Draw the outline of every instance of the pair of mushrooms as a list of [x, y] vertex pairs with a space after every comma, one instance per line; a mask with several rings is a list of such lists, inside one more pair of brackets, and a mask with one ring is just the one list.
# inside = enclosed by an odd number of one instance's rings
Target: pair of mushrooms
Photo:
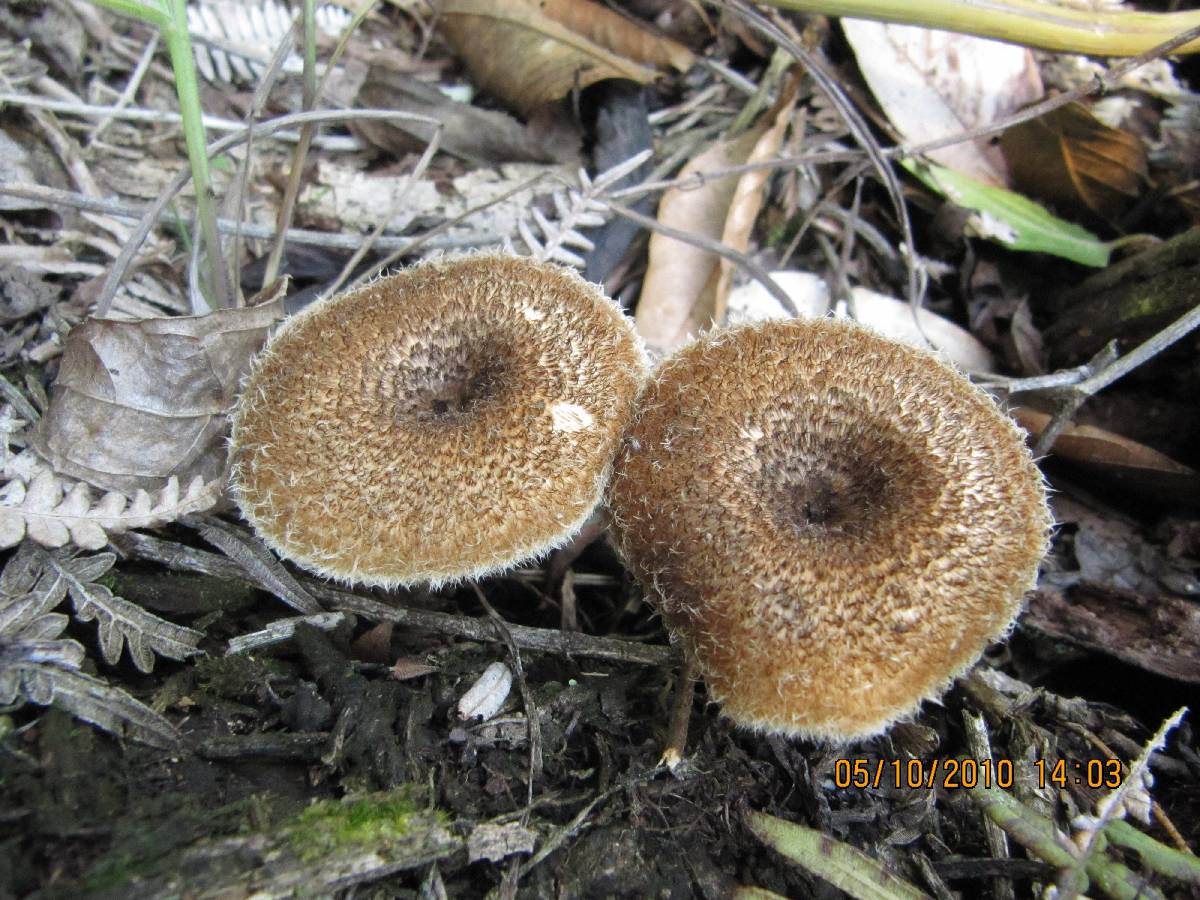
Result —
[[485, 255], [426, 263], [310, 308], [284, 324], [256, 363], [234, 416], [231, 448], [235, 497], [245, 517], [277, 553], [329, 578], [374, 585], [439, 584], [495, 572], [568, 541], [605, 494], [619, 548], [731, 719], [754, 729], [842, 741], [874, 735], [939, 693], [1010, 627], [1045, 549], [1049, 522], [1043, 483], [1017, 428], [982, 391], [929, 353], [894, 343], [850, 323], [829, 320], [776, 322], [718, 332], [689, 345], [659, 365], [647, 384], [645, 354], [620, 308], [569, 270], [517, 258]]

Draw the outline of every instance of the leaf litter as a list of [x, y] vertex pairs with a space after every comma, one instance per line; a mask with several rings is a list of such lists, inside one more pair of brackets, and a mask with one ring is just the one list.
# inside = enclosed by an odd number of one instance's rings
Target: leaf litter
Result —
[[[0, 544], [13, 548], [0, 575], [0, 768], [6, 809], [0, 840], [33, 862], [0, 875], [0, 890], [34, 891], [50, 872], [43, 859], [75, 845], [74, 809], [89, 808], [106, 850], [74, 856], [52, 876], [98, 894], [120, 895], [134, 877], [150, 896], [177, 892], [182, 869], [214, 890], [256, 884], [265, 895], [362, 886], [450, 894], [725, 896], [750, 884], [801, 897], [823, 889], [754, 838], [752, 810], [805, 825], [824, 842], [863, 850], [869, 882], [890, 872], [941, 896], [993, 882], [1023, 897], [1057, 878], [1063, 893], [1108, 859], [1103, 840], [1137, 849], [1109, 881], [1149, 891], [1142, 873], [1187, 881], [1189, 867], [1168, 852], [1196, 823], [1181, 799], [1198, 781], [1194, 732], [1186, 717], [1168, 742], [1155, 731], [1195, 672], [1195, 510], [1182, 489], [1200, 460], [1130, 441], [1131, 418], [1065, 428], [1046, 467], [1061, 493], [1057, 550], [1013, 638], [936, 707], [882, 738], [840, 751], [733, 731], [711, 707], [694, 713], [688, 758], [673, 776], [656, 773], [670, 648], [603, 543], [573, 550], [568, 587], [549, 577], [496, 578], [480, 589], [495, 615], [480, 620], [474, 591], [410, 592], [381, 599], [337, 591], [286, 568], [223, 515], [224, 420], [248, 361], [281, 311], [257, 306], [194, 318], [149, 319], [150, 310], [180, 309], [182, 279], [171, 253], [181, 233], [162, 229], [117, 298], [130, 322], [86, 321], [86, 302], [114, 252], [112, 230], [37, 200], [33, 212], [62, 219], [63, 248], [24, 202], [6, 213], [5, 326]], [[704, 235], [722, 255], [654, 234], [648, 262], [631, 249], [620, 290], [638, 302], [638, 326], [665, 349], [727, 314], [749, 271], [827, 274], [841, 301], [872, 287], [890, 305], [846, 304], [867, 319], [953, 323], [960, 346], [1018, 329], [1029, 346], [1056, 350], [1057, 283], [1075, 280], [1075, 270], [985, 246], [934, 217], [938, 201], [907, 180], [930, 310], [909, 310], [892, 208], [874, 182], [843, 180], [845, 163], [866, 158], [833, 102], [804, 71], [740, 143], [705, 158], [704, 143], [765, 107], [769, 44], [732, 13], [687, 32], [688, 47], [591, 3], [443, 4], [440, 21], [419, 5], [397, 4], [366, 21], [373, 50], [353, 36], [346, 69], [387, 58], [390, 94], [357, 93], [359, 104], [399, 106], [441, 121], [448, 151], [396, 194], [429, 129], [372, 130], [373, 151], [345, 134], [318, 142], [299, 225], [352, 234], [383, 223], [386, 247], [507, 246], [579, 266], [591, 229], [631, 196], [663, 194], [659, 224]], [[123, 22], [80, 6], [76, 49], [47, 40], [0, 46], [0, 71], [35, 64], [82, 95], [110, 71], [130, 73], [124, 104], [173, 103], [174, 86], [151, 69], [134, 72], [143, 48]], [[988, 801], [947, 790], [856, 789], [839, 784], [836, 764], [934, 763], [986, 751], [1021, 768], [1016, 807], [994, 808], [1020, 824], [1008, 849], [978, 836]], [[616, 186], [648, 160], [637, 156], [605, 173], [575, 172], [592, 84], [618, 74], [649, 85], [660, 188]], [[82, 164], [130, 204], [154, 196], [179, 164], [165, 124], [107, 126], [127, 147], [95, 140]], [[175, 624], [120, 595], [124, 573], [197, 578], [262, 591], [258, 603], [227, 606], [200, 595]], [[284, 155], [257, 137], [249, 156], [245, 224], [271, 233]], [[1085, 768], [1110, 753], [1132, 761], [1124, 786], [1103, 803], [1088, 784], [1032, 785], [1033, 764]], [[488, 687], [489, 723], [461, 723], [454, 712], [466, 691], [520, 650], [521, 697]], [[993, 305], [950, 274], [975, 264], [998, 271], [1010, 293]], [[1021, 352], [1006, 388], [1020, 402], [1041, 397], [1037, 352]], [[1136, 377], [1168, 396], [1188, 391], [1167, 355]], [[1166, 478], [1150, 509], [1129, 509], [1109, 488], [1123, 477], [1135, 492]], [[536, 156], [541, 135], [556, 135], [546, 153], [568, 167], [511, 169], [508, 154]], [[1161, 805], [1154, 832], [1122, 833], [1124, 811], [1144, 809]], [[1035, 835], [1049, 826], [1073, 837], [1079, 853], [1065, 861]], [[1145, 178], [1168, 185], [1172, 141], [1167, 131]], [[249, 99], [234, 88], [205, 100], [233, 121]], [[1163, 213], [1161, 234], [1191, 215], [1184, 189]], [[51, 125], [18, 143], [63, 154]], [[86, 141], [90, 112], [56, 111]], [[132, 741], [124, 744], [72, 726], [65, 713]], [[37, 73], [5, 84], [41, 102]], [[582, 631], [560, 632], [558, 603], [569, 603]], [[1071, 698], [1071, 666], [1086, 666], [1082, 699]], [[435, 27], [466, 57], [464, 77]], [[537, 174], [540, 186], [489, 207]], [[985, 743], [962, 743], [974, 715]], [[108, 67], [84, 68], [81, 52], [102, 55]], [[266, 115], [292, 107], [281, 91]], [[304, 614], [291, 619], [269, 594]]]

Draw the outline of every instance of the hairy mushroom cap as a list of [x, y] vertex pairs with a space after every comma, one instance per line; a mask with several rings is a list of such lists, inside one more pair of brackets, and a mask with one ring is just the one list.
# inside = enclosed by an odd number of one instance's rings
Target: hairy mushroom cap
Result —
[[596, 506], [646, 371], [645, 355], [620, 308], [570, 270], [515, 257], [480, 255], [425, 263], [311, 307], [284, 323], [256, 362], [233, 418], [231, 449], [234, 495], [245, 517], [275, 551], [313, 571], [343, 581], [386, 586], [444, 582], [491, 573], [564, 543]]
[[890, 341], [852, 323], [826, 320], [772, 322], [725, 331], [689, 345], [663, 363], [639, 403], [639, 413], [619, 456], [607, 494], [621, 550], [658, 605], [672, 633], [693, 651], [712, 695], [737, 724], [765, 731], [842, 741], [874, 735], [940, 693], [1012, 625], [1025, 591], [1033, 587], [1051, 526], [1042, 479], [1017, 429], [986, 394], [931, 354]]

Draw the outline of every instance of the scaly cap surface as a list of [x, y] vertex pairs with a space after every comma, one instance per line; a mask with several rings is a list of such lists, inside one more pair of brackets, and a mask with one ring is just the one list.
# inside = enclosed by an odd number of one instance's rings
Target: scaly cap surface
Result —
[[637, 419], [619, 455], [607, 495], [622, 553], [654, 598], [675, 637], [694, 650], [712, 695], [736, 723], [756, 729], [840, 741], [873, 735], [938, 695], [1013, 623], [1025, 591], [1033, 587], [1051, 526], [1043, 483], [1018, 430], [985, 393], [931, 354], [887, 340], [853, 323], [825, 319], [766, 323], [720, 332], [691, 344], [663, 363], [642, 397]]
[[645, 373], [645, 356], [620, 308], [570, 270], [515, 257], [479, 255], [425, 263], [315, 305], [285, 322], [256, 362], [233, 418], [231, 445], [234, 496], [246, 519], [275, 551], [311, 570], [342, 581], [392, 586], [480, 577], [564, 543], [596, 506]]

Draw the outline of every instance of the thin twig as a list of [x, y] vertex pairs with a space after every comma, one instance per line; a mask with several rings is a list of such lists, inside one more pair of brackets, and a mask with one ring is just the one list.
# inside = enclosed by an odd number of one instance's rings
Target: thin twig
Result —
[[[247, 133], [246, 149], [241, 158], [234, 181], [227, 194], [223, 210], [236, 224], [242, 221], [245, 207], [246, 185], [254, 150], [254, 123], [261, 116], [271, 92], [291, 51], [297, 24], [294, 18], [291, 24], [276, 46], [266, 70], [254, 90], [249, 109], [244, 117]], [[229, 255], [229, 279], [236, 306], [243, 306], [243, 297], [239, 279], [243, 232], [239, 227], [234, 234], [232, 251]]]
[[[159, 31], [154, 31], [146, 45], [134, 69], [112, 107], [114, 113], [128, 108], [132, 102], [158, 49], [161, 37]], [[115, 114], [108, 114], [96, 124], [89, 137], [88, 144], [94, 144], [115, 120]]]
[[[821, 55], [807, 50], [789, 32], [792, 27], [779, 18], [769, 19], [744, 0], [721, 0], [722, 4], [733, 10], [749, 25], [774, 41], [802, 64], [842, 116], [855, 140], [867, 155], [870, 167], [875, 169], [889, 196], [900, 228], [905, 249], [904, 259], [907, 275], [907, 297], [912, 306], [919, 307], [923, 304], [923, 281], [918, 274], [918, 257], [912, 225], [897, 175], [862, 116], [840, 87], [837, 76], [829, 70], [827, 62]], [[864, 163], [861, 167], [864, 171], [868, 164]]]
[[[86, 118], [93, 117], [116, 120], [181, 125], [182, 117], [175, 112], [137, 107], [127, 108], [90, 104], [75, 101], [57, 100], [32, 95], [10, 92], [0, 92], [0, 105], [9, 104], [52, 111]], [[357, 151], [362, 149], [362, 144], [355, 138], [339, 136], [326, 136], [314, 143], [323, 149], [343, 151]], [[244, 122], [206, 115], [203, 120], [206, 128], [213, 131], [240, 132], [246, 127]], [[284, 129], [272, 131], [272, 137], [277, 140], [292, 142], [299, 140], [299, 132]]]
[[[1160, 331], [1126, 355], [1101, 362], [1094, 360], [1085, 368], [1090, 372], [1085, 378], [1058, 391], [1058, 408], [1038, 439], [1033, 452], [1039, 457], [1048, 453], [1059, 434], [1067, 427], [1082, 404], [1088, 399], [1139, 366], [1150, 360], [1200, 326], [1200, 303], [1170, 325]], [[1108, 347], [1102, 354], [1113, 352]]]
[[[387, 622], [481, 642], [497, 641], [496, 629], [489, 621], [469, 617], [409, 608], [355, 594], [314, 578], [301, 579], [308, 593], [318, 598], [327, 607], [355, 614], [376, 622]], [[509, 629], [515, 643], [521, 649], [567, 656], [606, 660], [614, 663], [665, 667], [677, 665], [681, 656], [674, 647], [624, 639], [565, 632], [510, 624]], [[111, 535], [112, 545], [127, 557], [159, 563], [171, 569], [245, 581], [267, 590], [271, 590], [256, 580], [256, 575], [224, 556], [137, 532]]]
[[[102, 213], [138, 222], [146, 214], [149, 207], [126, 204], [117, 201], [88, 197], [80, 193], [52, 188], [30, 183], [0, 183], [0, 195], [9, 195], [43, 203]], [[422, 245], [445, 249], [477, 246], [488, 243], [499, 243], [505, 235], [493, 234], [441, 237], [446, 228], [528, 186], [535, 178], [509, 193], [472, 208], [421, 235], [380, 238], [376, 248], [405, 254]], [[293, 228], [286, 231], [289, 243], [317, 246], [340, 250], [353, 250], [363, 239], [357, 234], [340, 234]], [[240, 230], [247, 238], [270, 239], [275, 235], [275, 229], [250, 222], [218, 219], [218, 228], [224, 233], [233, 234]], [[167, 221], [174, 218], [164, 212], [159, 214], [158, 221]]]
[[[393, 207], [387, 212], [349, 257], [335, 279], [323, 291], [321, 297], [326, 298], [336, 294], [352, 274], [363, 258], [377, 246], [384, 230], [392, 220]], [[412, 170], [405, 175], [396, 193], [399, 202], [403, 202], [414, 185], [425, 173], [439, 147], [443, 127], [439, 124], [434, 130], [424, 152]]]

